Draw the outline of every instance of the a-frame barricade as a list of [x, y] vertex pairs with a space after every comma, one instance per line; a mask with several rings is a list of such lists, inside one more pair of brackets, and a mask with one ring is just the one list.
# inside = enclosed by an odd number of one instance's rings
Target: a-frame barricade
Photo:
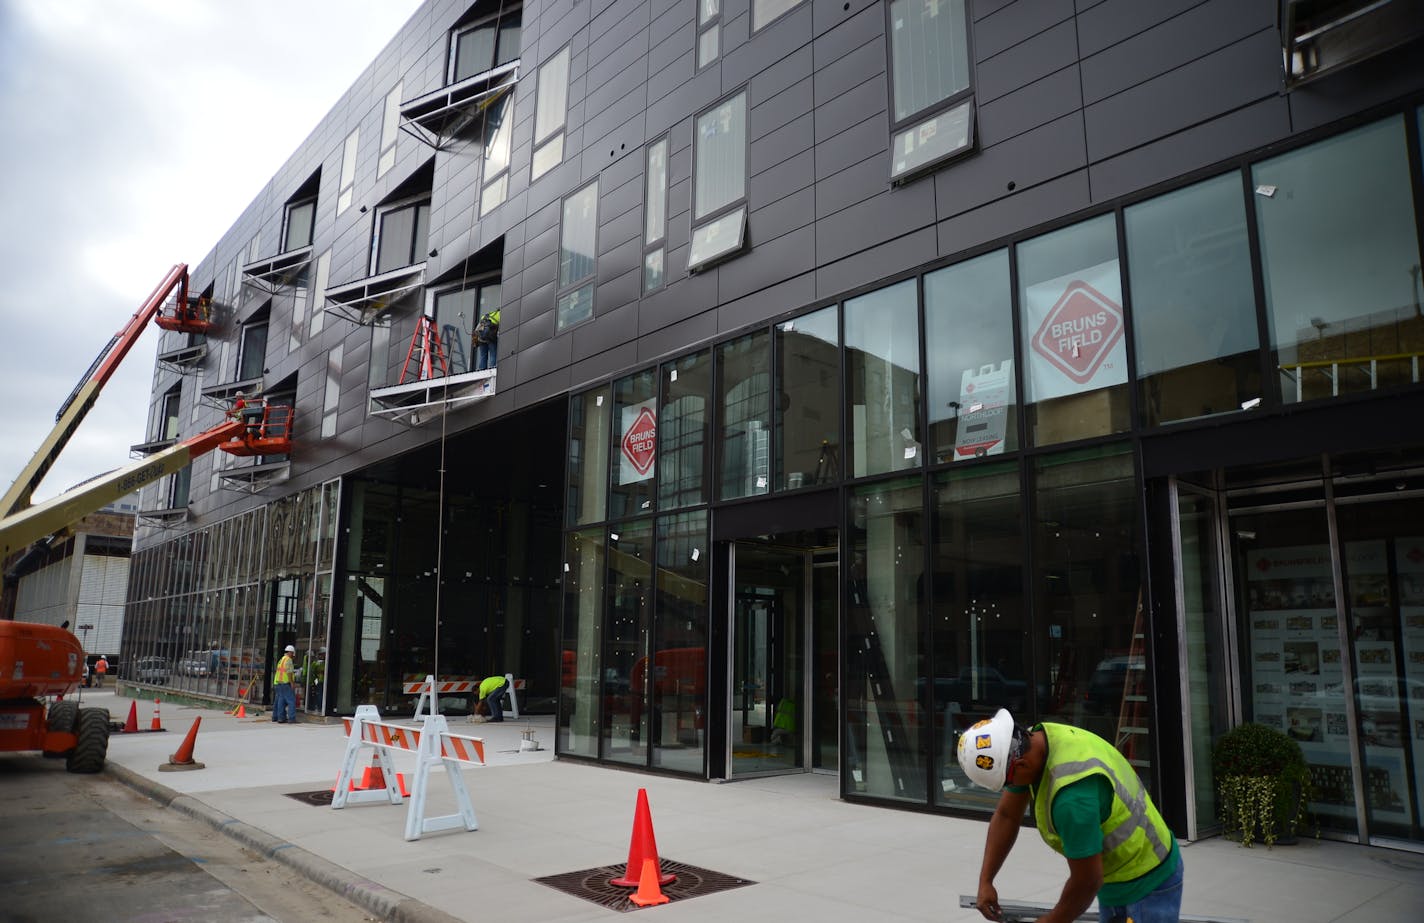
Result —
[[[414, 751], [417, 762], [407, 813], [405, 840], [418, 840], [422, 834], [464, 827], [468, 831], [478, 830], [478, 823], [461, 769], [463, 763], [485, 766], [483, 739], [450, 733], [445, 717], [437, 714], [424, 716], [420, 728], [382, 722], [375, 705], [358, 706], [355, 717], [346, 721], [348, 742], [332, 803], [333, 810], [352, 804], [386, 802], [398, 806], [402, 801], [392, 756], [394, 750]], [[431, 770], [442, 767], [450, 780], [457, 804], [457, 813], [436, 817], [424, 817]], [[350, 791], [364, 750], [369, 748], [382, 773], [385, 788]]]

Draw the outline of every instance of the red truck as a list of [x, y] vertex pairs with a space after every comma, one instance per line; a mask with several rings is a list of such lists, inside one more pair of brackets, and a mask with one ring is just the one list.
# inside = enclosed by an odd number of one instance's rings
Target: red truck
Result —
[[[47, 756], [65, 758], [68, 772], [91, 773], [102, 771], [107, 753], [110, 715], [105, 708], [80, 708], [77, 702], [65, 698], [83, 683], [83, 648], [75, 634], [55, 626], [15, 621], [0, 621], [0, 751], [41, 751]], [[46, 708], [43, 698], [52, 696], [62, 697]]]

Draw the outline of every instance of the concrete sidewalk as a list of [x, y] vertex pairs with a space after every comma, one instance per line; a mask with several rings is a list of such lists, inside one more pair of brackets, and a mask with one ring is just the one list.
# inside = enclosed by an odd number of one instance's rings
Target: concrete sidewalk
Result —
[[[403, 840], [406, 805], [354, 805], [338, 811], [289, 798], [288, 794], [332, 788], [346, 744], [341, 725], [275, 725], [267, 717], [238, 720], [215, 710], [163, 705], [164, 732], [112, 736], [109, 751], [110, 774], [166, 804], [205, 820], [258, 851], [300, 869], [387, 920], [607, 921], [618, 912], [566, 894], [531, 879], [625, 863], [638, 788], [647, 788], [661, 858], [756, 882], [654, 908], [665, 920], [974, 921], [981, 917], [958, 906], [960, 895], [974, 893], [986, 826], [982, 822], [848, 804], [838, 800], [836, 779], [813, 773], [713, 785], [554, 760], [552, 717], [477, 726], [455, 718], [452, 730], [485, 737], [489, 766], [464, 770], [481, 829], [427, 834], [414, 843]], [[1185, 914], [1246, 919], [1259, 923], [1386, 923], [1424, 919], [1424, 856], [1312, 839], [1267, 851], [1216, 838], [1182, 847], [1186, 866]], [[1066, 875], [1066, 865], [1026, 830], [997, 882], [1002, 901], [1053, 903]], [[208, 768], [189, 772], [158, 772], [198, 716], [203, 717], [193, 755]], [[108, 689], [84, 691], [84, 704], [109, 708], [117, 721], [127, 717], [131, 701]], [[442, 773], [433, 773], [428, 815], [454, 812], [454, 797]], [[546, 750], [521, 752], [518, 741], [528, 726]], [[149, 727], [153, 706], [150, 699], [138, 704], [139, 727]], [[406, 773], [414, 766], [413, 754], [400, 753], [395, 762]]]

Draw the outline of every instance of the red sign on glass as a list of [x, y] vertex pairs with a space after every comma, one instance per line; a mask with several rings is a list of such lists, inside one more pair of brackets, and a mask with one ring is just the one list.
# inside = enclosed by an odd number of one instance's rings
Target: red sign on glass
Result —
[[1115, 302], [1084, 281], [1074, 281], [1068, 285], [1061, 297], [1048, 314], [1031, 341], [1035, 350], [1076, 383], [1088, 384], [1124, 333], [1122, 310]]
[[656, 433], [657, 429], [655, 416], [649, 408], [644, 407], [627, 430], [621, 444], [621, 451], [627, 461], [640, 476], [646, 476], [650, 471], [654, 463], [656, 451]]

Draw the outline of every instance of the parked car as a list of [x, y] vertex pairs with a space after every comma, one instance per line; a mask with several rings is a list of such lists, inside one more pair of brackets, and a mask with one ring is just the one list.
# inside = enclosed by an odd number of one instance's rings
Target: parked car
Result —
[[146, 657], [135, 660], [132, 679], [137, 682], [163, 685], [168, 682], [170, 672], [168, 662], [163, 657]]
[[207, 677], [210, 672], [210, 652], [206, 650], [192, 650], [187, 652], [179, 663], [178, 672], [183, 675], [198, 677]]

